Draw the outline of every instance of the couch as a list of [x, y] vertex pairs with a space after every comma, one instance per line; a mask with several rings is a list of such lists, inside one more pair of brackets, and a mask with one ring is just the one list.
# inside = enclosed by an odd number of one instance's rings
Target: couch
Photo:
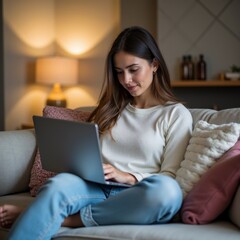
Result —
[[[237, 188], [232, 195], [231, 199], [220, 214], [210, 221], [203, 224], [185, 224], [178, 216], [171, 222], [167, 224], [147, 225], [124, 225], [102, 226], [86, 228], [68, 228], [62, 227], [59, 231], [53, 238], [56, 239], [91, 239], [95, 240], [100, 239], [110, 239], [115, 240], [119, 239], [164, 240], [211, 240], [215, 239], [220, 240], [240, 240], [240, 183], [238, 178]], [[30, 195], [29, 188], [29, 184], [32, 166], [37, 152], [37, 148], [34, 129], [25, 129], [27, 130], [4, 131], [0, 132], [0, 206], [6, 203], [15, 204], [25, 207], [31, 203], [35, 198]], [[212, 124], [223, 124], [233, 122], [240, 123], [240, 107], [233, 109], [227, 109], [219, 111], [208, 109], [190, 109], [193, 118], [194, 126], [200, 119]], [[9, 230], [0, 228], [0, 239], [7, 239]]]

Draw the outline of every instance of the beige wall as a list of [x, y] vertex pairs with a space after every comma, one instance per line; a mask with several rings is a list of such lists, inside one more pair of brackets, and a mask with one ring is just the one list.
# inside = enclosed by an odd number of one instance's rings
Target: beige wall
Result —
[[31, 121], [31, 115], [36, 114], [40, 112], [45, 98], [47, 89], [46, 88], [38, 87], [34, 84], [34, 59], [38, 56], [48, 54], [52, 54], [54, 51], [54, 30], [55, 26], [54, 13], [54, 1], [44, 1], [8, 0], [3, 2], [4, 28], [4, 75], [5, 109], [5, 128], [6, 130], [19, 128], [22, 123], [26, 123]]

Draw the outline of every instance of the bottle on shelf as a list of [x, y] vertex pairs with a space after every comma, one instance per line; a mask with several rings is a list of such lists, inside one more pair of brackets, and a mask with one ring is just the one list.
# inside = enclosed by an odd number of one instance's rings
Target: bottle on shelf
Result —
[[204, 59], [204, 55], [202, 54], [199, 55], [199, 60], [197, 64], [197, 79], [200, 80], [206, 80], [207, 76], [206, 75], [206, 67], [207, 69], [206, 63]]
[[184, 55], [182, 60], [181, 69], [181, 79], [184, 80], [188, 80], [189, 73], [188, 58], [186, 55]]
[[194, 80], [194, 64], [192, 60], [192, 56], [190, 55], [188, 55], [188, 79], [190, 80]]

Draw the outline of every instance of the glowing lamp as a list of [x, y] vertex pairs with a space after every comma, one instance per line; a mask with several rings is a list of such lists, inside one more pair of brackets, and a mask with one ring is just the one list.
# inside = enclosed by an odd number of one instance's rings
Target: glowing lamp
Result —
[[67, 107], [67, 101], [65, 96], [62, 90], [61, 86], [68, 86], [72, 85], [77, 84], [78, 80], [78, 63], [77, 59], [73, 59], [64, 57], [53, 56], [55, 57], [44, 57], [37, 59], [36, 64], [36, 82], [43, 84], [51, 85], [53, 86], [52, 90], [48, 96], [46, 103], [47, 105], [63, 107]]

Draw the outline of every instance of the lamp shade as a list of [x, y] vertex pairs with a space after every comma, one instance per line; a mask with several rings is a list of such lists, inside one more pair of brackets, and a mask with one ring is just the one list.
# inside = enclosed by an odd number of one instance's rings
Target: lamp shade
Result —
[[78, 61], [75, 59], [53, 56], [55, 57], [45, 57], [37, 59], [36, 64], [36, 82], [44, 84], [52, 85], [56, 83], [67, 86], [68, 85], [72, 85], [77, 83], [78, 81]]

